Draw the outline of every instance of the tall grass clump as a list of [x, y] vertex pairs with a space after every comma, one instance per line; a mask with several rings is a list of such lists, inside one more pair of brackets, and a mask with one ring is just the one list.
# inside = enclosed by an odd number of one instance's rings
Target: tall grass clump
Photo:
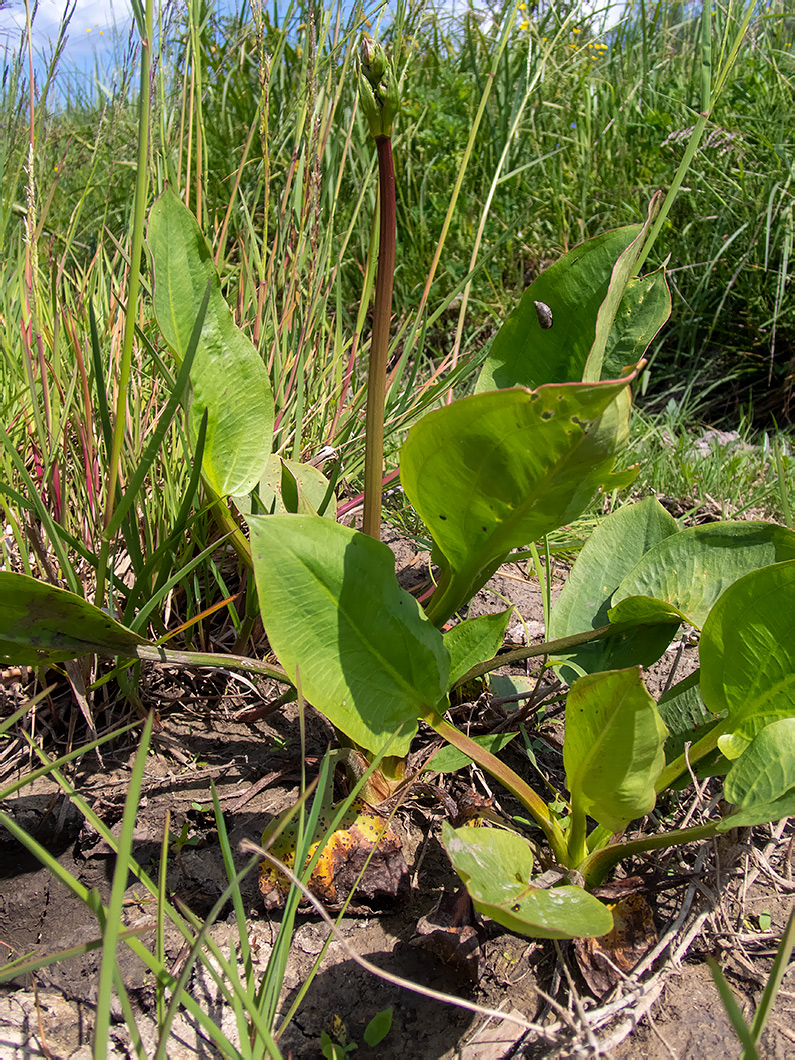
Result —
[[[506, 9], [454, 11], [434, 4], [403, 4], [380, 25], [398, 65], [404, 103], [395, 136], [399, 258], [395, 282], [395, 317], [405, 322], [417, 310], [439, 242], [443, 247], [432, 281], [433, 312], [393, 344], [431, 371], [452, 349], [478, 354], [497, 320], [539, 268], [574, 243], [638, 216], [656, 188], [671, 183], [701, 109], [699, 69], [693, 59], [699, 12], [682, 5], [631, 3], [617, 24], [600, 34], [598, 18], [571, 7], [517, 5], [507, 33]], [[153, 64], [153, 196], [167, 179], [179, 184], [210, 238], [232, 303], [273, 370], [280, 410], [279, 442], [286, 453], [345, 439], [357, 431], [347, 412], [360, 406], [361, 294], [368, 289], [369, 234], [376, 193], [374, 157], [350, 84], [354, 30], [379, 9], [254, 5], [223, 16], [206, 0], [163, 11]], [[743, 405], [755, 416], [788, 417], [793, 303], [786, 297], [792, 233], [791, 153], [788, 146], [795, 24], [784, 3], [756, 8], [731, 77], [716, 100], [667, 227], [665, 241], [680, 308], [659, 344], [646, 384], [647, 401], [664, 404], [710, 379], [737, 380], [711, 396], [715, 417]], [[119, 40], [111, 99], [72, 70], [66, 103], [41, 107], [36, 159], [39, 198], [47, 207], [42, 230], [85, 267], [95, 251], [113, 254], [130, 221], [129, 185], [135, 113], [131, 49]], [[731, 38], [748, 5], [733, 3], [715, 7], [716, 55]], [[8, 140], [6, 198], [21, 208], [19, 133]], [[62, 247], [78, 202], [77, 237]], [[463, 182], [448, 220], [451, 195], [460, 174]], [[474, 243], [480, 273], [470, 287]], [[15, 107], [8, 87], [3, 106]]]
[[[695, 47], [700, 29], [700, 11], [696, 6], [640, 3], [627, 4], [619, 24], [600, 34], [597, 19], [546, 7], [523, 13], [497, 71], [465, 210], [458, 216], [460, 243], [448, 241], [447, 269], [462, 274], [482, 203], [491, 202], [482, 238], [486, 248], [512, 233], [477, 285], [485, 304], [507, 303], [544, 262], [578, 241], [637, 216], [656, 188], [670, 186], [704, 106]], [[714, 418], [752, 404], [755, 416], [788, 417], [792, 366], [792, 300], [785, 297], [792, 241], [792, 154], [788, 126], [795, 71], [795, 20], [786, 4], [754, 7], [748, 29], [730, 76], [712, 101], [700, 143], [687, 171], [687, 185], [667, 220], [664, 243], [677, 296], [672, 322], [660, 340], [647, 382], [647, 399], [662, 405], [714, 380], [734, 380], [709, 398]], [[460, 122], [466, 127], [474, 110], [481, 71], [476, 60], [484, 22], [472, 13], [448, 22], [445, 42], [423, 50], [416, 59], [427, 77], [414, 79], [408, 107], [423, 118], [421, 136], [402, 164], [422, 168], [422, 180], [405, 182], [419, 188], [412, 232], [433, 236], [446, 202], [447, 179], [435, 184], [433, 172], [450, 164], [444, 145]], [[747, 3], [714, 7], [714, 61], [723, 61], [748, 10]], [[522, 110], [492, 197], [489, 183], [505, 141], [504, 132]], [[522, 93], [540, 65], [544, 69], [526, 101]]]

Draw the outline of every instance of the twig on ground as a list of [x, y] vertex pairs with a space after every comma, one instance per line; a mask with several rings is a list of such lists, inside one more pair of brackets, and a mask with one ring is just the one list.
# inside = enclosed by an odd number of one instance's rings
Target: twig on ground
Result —
[[555, 939], [555, 947], [559, 962], [563, 969], [569, 987], [570, 995], [581, 1024], [583, 1028], [588, 1045], [594, 1052], [595, 1057], [601, 1055], [601, 1049], [588, 1020], [578, 991], [559, 942]]

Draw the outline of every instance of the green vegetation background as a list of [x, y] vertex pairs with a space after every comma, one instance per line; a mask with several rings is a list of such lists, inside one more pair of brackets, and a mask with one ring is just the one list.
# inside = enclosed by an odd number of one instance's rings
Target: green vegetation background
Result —
[[[394, 139], [398, 196], [398, 251], [387, 435], [398, 433], [446, 384], [465, 391], [497, 327], [529, 281], [568, 247], [603, 230], [642, 219], [653, 191], [670, 185], [697, 117], [700, 95], [699, 8], [672, 2], [628, 4], [624, 19], [605, 34], [576, 5], [508, 4], [454, 9], [410, 0], [389, 7], [301, 3], [242, 6], [236, 15], [222, 15], [206, 0], [161, 8], [154, 48], [149, 175], [150, 203], [169, 181], [194, 211], [211, 245], [235, 319], [252, 338], [271, 372], [276, 400], [276, 451], [304, 459], [333, 444], [354, 473], [361, 444], [361, 409], [368, 336], [372, 216], [376, 205], [375, 153], [357, 105], [353, 60], [361, 29], [369, 25], [393, 52], [400, 75], [403, 104]], [[26, 41], [7, 51], [0, 103], [5, 134], [0, 143], [0, 371], [4, 420], [17, 447], [41, 464], [40, 481], [56, 466], [65, 526], [79, 536], [80, 510], [96, 512], [89, 468], [104, 455], [91, 447], [90, 368], [90, 305], [109, 385], [117, 362], [126, 294], [138, 127], [138, 36], [119, 41], [107, 69], [92, 76], [69, 69], [57, 41], [47, 75], [37, 74], [31, 100]], [[641, 407], [716, 423], [785, 426], [791, 418], [795, 305], [787, 283], [792, 252], [795, 150], [792, 139], [795, 17], [787, 0], [757, 6], [730, 80], [713, 107], [706, 135], [654, 252], [666, 257], [675, 304], [671, 321], [657, 339], [637, 398]], [[144, 347], [138, 353], [127, 453], [131, 469], [169, 389], [161, 365]], [[731, 2], [713, 7], [713, 61], [722, 60], [747, 6]], [[163, 461], [159, 472], [166, 509], [178, 507], [185, 468]], [[145, 261], [140, 333], [157, 345]], [[462, 186], [449, 220], [446, 215], [458, 180]], [[175, 426], [171, 451], [184, 443]]]

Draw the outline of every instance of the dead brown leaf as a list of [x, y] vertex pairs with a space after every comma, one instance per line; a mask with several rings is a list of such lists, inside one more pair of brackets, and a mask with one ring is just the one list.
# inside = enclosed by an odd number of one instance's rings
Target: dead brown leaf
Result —
[[650, 906], [642, 895], [635, 893], [627, 896], [610, 905], [614, 918], [614, 927], [608, 935], [598, 938], [577, 939], [573, 945], [580, 970], [588, 986], [596, 997], [601, 997], [620, 982], [623, 976], [628, 975], [643, 957], [657, 943], [657, 935]]
[[[409, 891], [409, 874], [403, 854], [401, 839], [379, 812], [358, 798], [343, 819], [341, 825], [327, 840], [319, 860], [308, 882], [308, 889], [331, 910], [340, 908], [356, 885], [356, 896], [370, 903], [403, 897]], [[289, 889], [289, 880], [268, 862], [262, 862], [259, 871], [259, 886], [267, 910], [283, 907]], [[271, 852], [292, 869], [295, 859], [295, 829], [287, 829]], [[327, 823], [333, 811], [333, 806], [329, 814], [321, 815], [316, 840], [310, 849], [307, 864], [327, 832]], [[367, 866], [357, 886], [356, 881], [367, 861]]]

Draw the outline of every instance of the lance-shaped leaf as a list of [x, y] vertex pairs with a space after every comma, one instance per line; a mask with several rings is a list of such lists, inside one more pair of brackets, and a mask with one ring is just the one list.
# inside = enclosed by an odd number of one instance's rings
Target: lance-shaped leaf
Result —
[[449, 658], [439, 631], [428, 622], [416, 600], [400, 588], [395, 577], [393, 553], [387, 546], [349, 528], [319, 517], [292, 515], [249, 516], [253, 562], [263, 623], [275, 654], [305, 697], [351, 739], [371, 752], [379, 752], [402, 725], [388, 752], [404, 757], [416, 730], [419, 713], [436, 708], [448, 688]]
[[477, 828], [454, 829], [444, 821], [442, 841], [455, 870], [464, 882], [477, 910], [508, 929], [531, 937], [565, 939], [602, 936], [613, 928], [613, 917], [607, 907], [580, 887], [566, 885], [543, 889], [531, 883], [533, 860], [528, 844], [517, 834], [497, 829]]
[[725, 756], [733, 760], [743, 753], [754, 736], [767, 726], [781, 719], [795, 717], [795, 561], [790, 560], [753, 571], [730, 586], [713, 608], [704, 626], [699, 648], [701, 667], [701, 695], [706, 706], [715, 713], [726, 711], [727, 716], [720, 726], [725, 730], [717, 744]]
[[513, 608], [496, 614], [484, 615], [462, 621], [443, 634], [444, 643], [450, 655], [450, 669], [449, 682], [451, 687], [476, 664], [495, 657], [503, 643], [505, 633]]
[[35, 665], [67, 661], [88, 654], [135, 656], [137, 646], [147, 642], [111, 618], [103, 611], [76, 594], [38, 581], [27, 576], [10, 572], [0, 572], [0, 663], [15, 665]]
[[260, 479], [271, 451], [274, 414], [273, 400], [267, 369], [250, 340], [236, 327], [223, 296], [209, 248], [193, 216], [172, 191], [167, 189], [151, 209], [147, 240], [153, 260], [155, 277], [153, 298], [156, 320], [165, 340], [179, 359], [183, 358], [209, 282], [211, 290], [200, 340], [190, 375], [192, 394], [189, 416], [190, 433], [195, 441], [205, 408], [208, 418], [202, 470], [211, 488], [219, 495], [247, 494]]
[[[641, 225], [631, 225], [604, 233], [571, 250], [543, 272], [528, 288], [517, 306], [506, 319], [494, 340], [476, 386], [476, 393], [518, 386], [536, 387], [543, 384], [580, 381], [589, 354], [595, 342], [600, 311], [607, 298], [616, 263], [640, 235]], [[659, 272], [631, 280], [625, 290], [607, 339], [604, 354], [606, 371], [618, 374], [624, 366], [636, 363], [670, 313], [670, 298], [663, 274]], [[626, 276], [618, 278], [625, 285]]]
[[599, 486], [609, 489], [627, 485], [634, 473], [612, 474], [615, 457], [628, 432], [629, 394], [626, 379], [595, 384], [546, 385], [533, 392], [519, 388], [476, 395], [430, 413], [411, 429], [401, 452], [401, 478], [407, 495], [427, 526], [442, 557], [444, 573], [427, 611], [439, 625], [480, 588], [513, 548], [525, 545], [580, 515]]
[[727, 775], [724, 790], [724, 798], [738, 808], [721, 822], [718, 831], [726, 831], [733, 827], [760, 825], [795, 814], [795, 716], [779, 720], [761, 729], [741, 756], [732, 766]]
[[[654, 497], [632, 504], [622, 506], [601, 522], [586, 542], [552, 610], [550, 622], [549, 639], [559, 639], [607, 625], [611, 598], [624, 578], [654, 545], [678, 532], [678, 524]], [[648, 666], [660, 658], [675, 632], [676, 626], [669, 623], [638, 626], [634, 629], [582, 647], [564, 656], [556, 656], [554, 663], [572, 662], [587, 673], [611, 669], [620, 669], [638, 664]], [[575, 670], [564, 666], [560, 673], [570, 683], [576, 675]]]
[[640, 667], [589, 675], [575, 682], [567, 698], [564, 761], [573, 810], [590, 815], [600, 824], [616, 832], [623, 830], [629, 822], [651, 811], [655, 803], [655, 783], [665, 763], [663, 750], [667, 732], [654, 701], [643, 684]]
[[[472, 759], [451, 745], [447, 744], [442, 747], [427, 760], [423, 766], [423, 771], [443, 773], [451, 773], [456, 772], [472, 764]], [[517, 736], [517, 732], [509, 732], [488, 735], [473, 738], [473, 742], [495, 755]]]
[[[650, 597], [671, 605], [695, 627], [702, 628], [711, 609], [723, 592], [743, 575], [768, 565], [795, 558], [795, 533], [778, 525], [762, 522], [725, 521], [689, 528], [666, 538], [649, 550], [623, 580], [613, 596], [614, 613], [610, 615], [611, 620], [623, 621], [624, 610], [618, 605], [628, 597]], [[631, 611], [638, 613], [634, 604]]]
[[638, 363], [661, 328], [669, 318], [671, 310], [671, 298], [663, 268], [640, 277], [632, 277], [628, 282], [608, 336], [601, 374], [602, 378], [616, 377], [625, 366]]
[[[630, 286], [640, 256], [654, 221], [659, 213], [661, 198], [659, 193], [652, 199], [646, 221], [638, 235], [617, 260], [612, 270], [607, 294], [599, 309], [594, 340], [583, 369], [582, 380], [588, 382], [598, 381], [602, 377], [606, 350], [611, 337], [616, 319], [620, 315], [624, 324], [628, 327], [628, 338], [640, 330], [645, 343], [634, 363], [638, 360], [655, 333], [668, 317], [671, 305], [663, 270]], [[655, 325], [648, 335], [643, 335], [643, 324], [649, 321], [649, 309], [654, 306], [654, 300], [648, 297], [658, 286], [664, 301], [664, 312], [654, 321]]]

